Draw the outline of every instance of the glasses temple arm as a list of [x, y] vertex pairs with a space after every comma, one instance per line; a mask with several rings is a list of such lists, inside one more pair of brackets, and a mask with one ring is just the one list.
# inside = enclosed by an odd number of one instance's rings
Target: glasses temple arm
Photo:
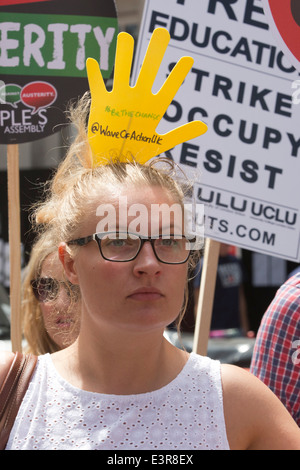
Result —
[[80, 238], [72, 240], [67, 242], [67, 245], [74, 245], [83, 246], [85, 245], [94, 239], [94, 237], [92, 234], [91, 236], [85, 237]]

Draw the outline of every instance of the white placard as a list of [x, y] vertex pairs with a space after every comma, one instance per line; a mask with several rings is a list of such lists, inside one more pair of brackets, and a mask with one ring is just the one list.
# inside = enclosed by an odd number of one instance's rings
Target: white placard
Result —
[[300, 104], [297, 98], [298, 88], [294, 86], [300, 75], [280, 50], [269, 26], [260, 0], [146, 0], [132, 78], [134, 84], [152, 32], [157, 27], [165, 27], [170, 32], [171, 40], [153, 88], [155, 93], [165, 80], [174, 63], [183, 55], [191, 55], [196, 62], [156, 130], [162, 134], [188, 121], [199, 119], [207, 123], [209, 130], [205, 135], [174, 148], [166, 154], [180, 164], [187, 176], [195, 181], [194, 187], [197, 204], [205, 203], [205, 233], [207, 237], [254, 251], [296, 261], [300, 259], [299, 243], [300, 219]]

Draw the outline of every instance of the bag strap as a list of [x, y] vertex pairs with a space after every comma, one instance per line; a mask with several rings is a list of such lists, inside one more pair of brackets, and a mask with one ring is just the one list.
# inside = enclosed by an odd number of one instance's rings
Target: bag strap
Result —
[[37, 356], [30, 354], [23, 354], [17, 351], [14, 355], [9, 371], [6, 376], [0, 391], [0, 450], [5, 449], [9, 436], [20, 406], [29, 384], [31, 377], [36, 365], [37, 360]]

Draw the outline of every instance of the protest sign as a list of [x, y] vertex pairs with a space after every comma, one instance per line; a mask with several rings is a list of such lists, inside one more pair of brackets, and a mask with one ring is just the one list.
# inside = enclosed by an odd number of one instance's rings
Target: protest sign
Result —
[[0, 90], [0, 141], [7, 144], [33, 141], [47, 136], [61, 129], [58, 125], [66, 122], [65, 112], [68, 101], [82, 95], [88, 88], [85, 65], [86, 57], [93, 57], [99, 62], [104, 78], [108, 78], [112, 72], [115, 47], [118, 30], [115, 5], [113, 1], [104, 2], [91, 0], [64, 0], [22, 1], [18, 2], [3, 0], [0, 7], [0, 75], [1, 79]]
[[169, 30], [171, 37], [168, 53], [164, 59], [154, 86], [157, 90], [181, 55], [191, 55], [195, 61], [192, 69], [158, 127], [161, 133], [168, 131], [174, 124], [201, 118], [208, 126], [208, 132], [201, 137], [180, 145], [166, 153], [168, 157], [173, 158], [195, 182], [194, 193], [197, 202], [205, 204], [205, 232], [207, 237], [259, 252], [295, 261], [300, 260], [299, 243], [300, 236], [299, 199], [300, 193], [298, 178], [300, 167], [300, 107], [293, 100], [293, 84], [299, 77], [298, 73], [278, 46], [271, 30], [261, 2], [257, 0], [240, 0], [233, 2], [213, 0], [165, 0], [147, 0], [145, 5], [132, 82], [134, 84], [150, 35], [155, 27], [164, 27]]

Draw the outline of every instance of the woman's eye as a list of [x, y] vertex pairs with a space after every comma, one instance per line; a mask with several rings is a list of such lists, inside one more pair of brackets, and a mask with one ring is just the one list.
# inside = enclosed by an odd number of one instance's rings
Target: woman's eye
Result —
[[53, 294], [55, 291], [56, 293], [57, 288], [56, 284], [52, 283], [48, 283], [43, 286], [42, 285], [42, 290], [48, 294], [49, 296]]
[[116, 247], [120, 247], [124, 246], [127, 242], [127, 240], [117, 239], [116, 240], [112, 240], [111, 242], [111, 246], [112, 245]]
[[171, 239], [171, 238], [169, 239], [162, 239], [161, 242], [162, 245], [168, 247], [176, 246], [177, 242], [175, 239]]
[[110, 238], [106, 239], [105, 238], [104, 243], [105, 247], [110, 248], [120, 248], [126, 246], [130, 244], [130, 240], [124, 239], [108, 239]]

